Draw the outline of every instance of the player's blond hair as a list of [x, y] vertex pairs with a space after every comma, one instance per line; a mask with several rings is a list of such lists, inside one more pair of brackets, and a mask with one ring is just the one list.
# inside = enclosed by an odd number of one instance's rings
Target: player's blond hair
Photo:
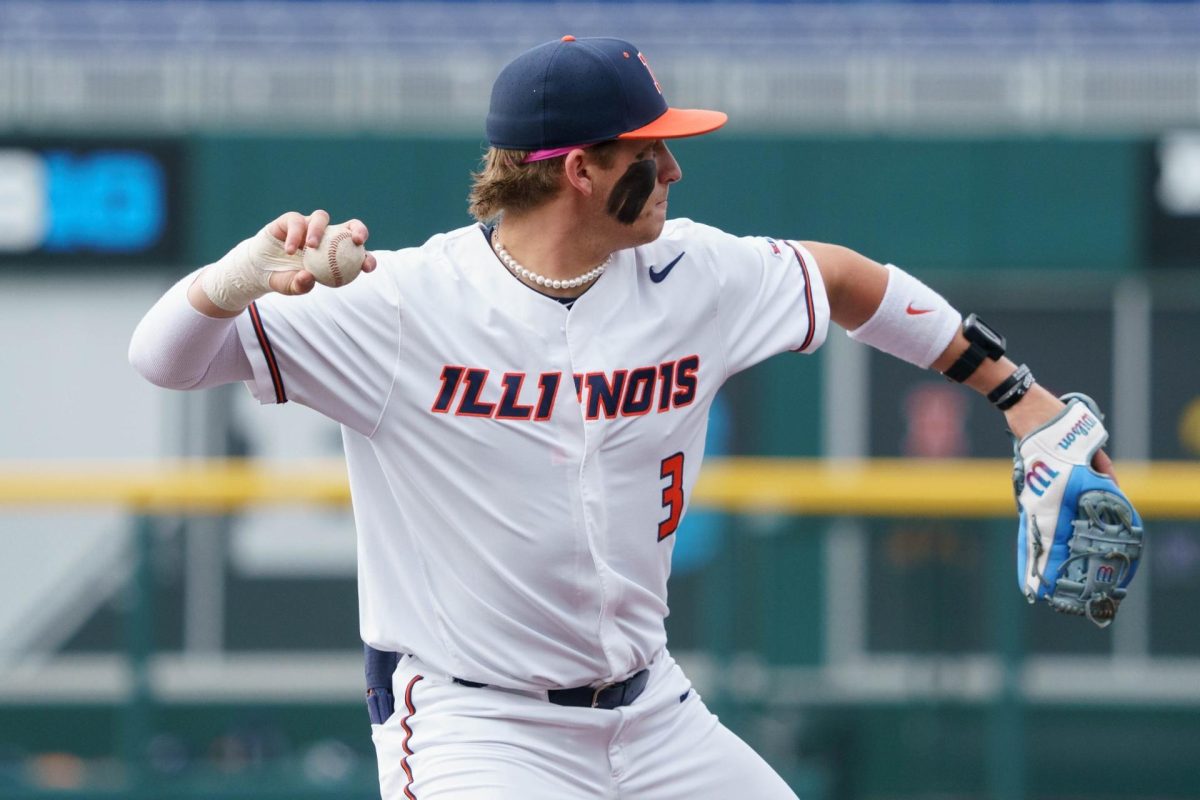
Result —
[[[527, 163], [522, 163], [530, 151], [489, 147], [482, 159], [481, 170], [472, 173], [472, 187], [468, 197], [470, 213], [480, 222], [487, 222], [495, 219], [505, 211], [518, 213], [535, 208], [553, 197], [562, 188], [563, 156]], [[608, 141], [593, 146], [586, 151], [603, 167], [610, 166], [615, 154]]]

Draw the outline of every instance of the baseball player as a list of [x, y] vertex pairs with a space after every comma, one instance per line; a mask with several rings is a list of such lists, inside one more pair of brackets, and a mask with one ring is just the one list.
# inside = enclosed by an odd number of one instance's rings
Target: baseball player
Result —
[[[330, 220], [326, 212], [285, 213], [216, 263], [182, 279], [148, 312], [133, 336], [130, 359], [147, 380], [185, 390], [243, 380], [262, 403], [301, 402], [341, 424], [358, 535], [361, 637], [376, 652], [401, 654], [391, 678], [396, 712], [373, 727], [382, 793], [386, 799], [527, 800], [793, 798], [794, 794], [764, 761], [710, 714], [666, 648], [667, 581], [676, 531], [699, 473], [709, 406], [727, 377], [778, 353], [813, 353], [834, 321], [856, 339], [990, 395], [1025, 448], [1052, 447], [1072, 430], [1077, 438], [1037, 480], [1077, 467], [1101, 480], [1110, 465], [1098, 448], [1103, 431], [1085, 403], [1059, 401], [1004, 355], [1004, 339], [907, 273], [836, 245], [735, 235], [686, 219], [668, 219], [668, 194], [683, 175], [668, 140], [709, 133], [727, 121], [718, 111], [670, 108], [644, 54], [626, 40], [566, 37], [526, 51], [503, 69], [494, 84], [486, 127], [490, 146], [469, 198], [479, 223], [435, 236], [419, 247], [367, 254], [361, 277], [342, 288], [317, 287], [296, 254], [317, 243]], [[1030, 544], [1024, 581], [1042, 593], [1054, 560]], [[355, 242], [366, 242], [369, 230], [358, 220], [348, 223]], [[1055, 509], [1028, 510], [1034, 524]]]

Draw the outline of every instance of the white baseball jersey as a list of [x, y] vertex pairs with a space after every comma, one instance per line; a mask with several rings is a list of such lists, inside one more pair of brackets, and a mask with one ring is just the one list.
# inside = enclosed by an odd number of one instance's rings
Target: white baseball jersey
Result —
[[298, 400], [342, 424], [358, 536], [361, 637], [375, 648], [414, 654], [444, 674], [512, 689], [544, 689], [623, 679], [646, 666], [664, 648], [668, 574], [674, 535], [702, 463], [708, 409], [727, 377], [781, 351], [813, 352], [825, 338], [830, 310], [815, 258], [796, 243], [732, 235], [682, 218], [668, 222], [657, 242], [616, 253], [609, 268], [571, 308], [522, 284], [497, 260], [480, 225], [435, 236], [420, 248], [376, 253], [380, 268], [340, 290], [318, 289], [302, 298], [267, 295], [238, 320], [238, 331], [255, 370], [250, 390], [264, 403]]

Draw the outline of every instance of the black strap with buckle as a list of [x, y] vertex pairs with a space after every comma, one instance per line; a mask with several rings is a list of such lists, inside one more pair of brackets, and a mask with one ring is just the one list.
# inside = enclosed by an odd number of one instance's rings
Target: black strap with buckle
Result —
[[979, 318], [977, 314], [972, 313], [962, 322], [962, 333], [969, 343], [968, 348], [962, 352], [955, 362], [943, 373], [947, 379], [960, 383], [964, 382], [972, 376], [985, 359], [997, 360], [1006, 353], [1006, 341], [1004, 336], [998, 333]]
[[[632, 704], [643, 692], [649, 680], [649, 669], [643, 669], [626, 680], [598, 687], [586, 686], [567, 689], [549, 690], [547, 698], [549, 702], [563, 706], [600, 708], [609, 710]], [[487, 684], [482, 684], [454, 677], [454, 683], [473, 688], [485, 688]]]

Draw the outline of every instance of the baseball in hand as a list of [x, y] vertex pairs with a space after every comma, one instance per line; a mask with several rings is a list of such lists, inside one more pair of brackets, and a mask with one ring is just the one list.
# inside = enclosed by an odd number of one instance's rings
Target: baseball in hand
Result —
[[319, 283], [332, 287], [337, 287], [347, 284], [356, 278], [361, 270], [366, 253], [364, 246], [353, 242], [350, 230], [345, 224], [335, 224], [327, 227], [318, 246], [303, 249], [303, 268], [312, 273]]

